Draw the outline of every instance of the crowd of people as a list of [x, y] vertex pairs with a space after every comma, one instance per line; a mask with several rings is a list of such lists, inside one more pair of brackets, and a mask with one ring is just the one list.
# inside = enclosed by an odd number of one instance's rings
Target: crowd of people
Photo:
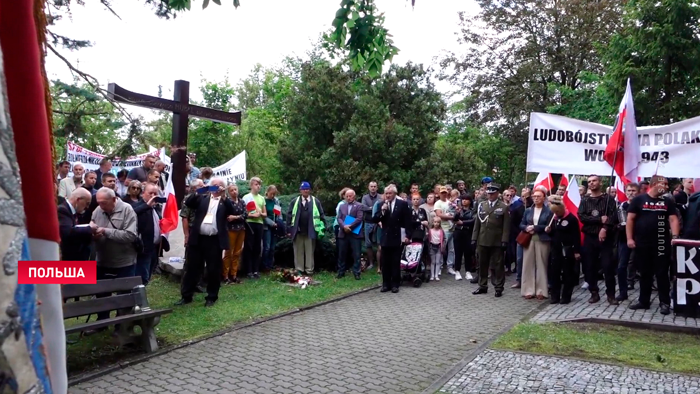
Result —
[[[581, 271], [592, 303], [600, 302], [599, 279], [605, 280], [605, 300], [613, 306], [628, 299], [628, 292], [639, 281], [640, 297], [629, 308], [649, 309], [653, 283], [659, 291], [660, 313], [670, 313], [671, 239], [681, 235], [698, 240], [698, 195], [692, 191], [692, 179], [685, 179], [671, 195], [667, 179], [660, 176], [626, 186], [627, 202], [617, 203], [615, 190], [604, 190], [600, 177], [591, 175], [580, 189], [581, 201], [577, 210], [571, 213], [563, 202], [564, 186], [556, 190], [521, 188], [519, 195], [513, 185], [504, 190], [489, 177], [482, 178], [481, 186], [470, 191], [463, 182], [435, 186], [426, 196], [420, 194], [420, 185], [412, 184], [408, 193], [401, 193], [396, 184], [388, 184], [380, 194], [377, 182], [371, 182], [363, 197], [350, 188], [341, 189], [333, 226], [336, 243], [338, 280], [344, 277], [349, 269], [356, 280], [366, 271], [375, 269], [382, 274], [382, 292], [398, 293], [401, 282], [400, 263], [405, 244], [418, 242], [423, 245], [422, 261], [431, 280], [439, 281], [447, 276], [477, 284], [472, 294], [488, 294], [489, 278], [497, 298], [503, 296], [507, 274], [517, 274], [511, 288], [520, 290], [521, 296], [565, 304], [571, 302], [573, 288], [579, 284]], [[191, 303], [196, 292], [205, 292], [206, 307], [216, 303], [221, 284], [241, 284], [240, 270], [252, 281], [274, 266], [275, 243], [284, 236], [292, 239], [295, 269], [298, 275], [313, 276], [316, 244], [326, 231], [325, 213], [320, 200], [312, 195], [310, 183], [301, 182], [298, 193], [283, 216], [275, 185], [269, 185], [262, 194], [262, 179], [250, 178], [250, 193], [240, 197], [236, 183], [227, 185], [207, 168], [195, 168], [196, 156], [189, 155], [186, 168], [189, 188], [180, 212], [186, 247], [186, 262], [179, 304]], [[144, 285], [149, 283], [162, 253], [170, 248], [159, 229], [164, 189], [169, 176], [162, 161], [147, 155], [141, 167], [112, 173], [110, 161], [103, 159], [98, 170], [86, 172], [82, 164], [58, 163], [57, 188], [63, 259], [97, 261], [99, 279], [141, 275]]]

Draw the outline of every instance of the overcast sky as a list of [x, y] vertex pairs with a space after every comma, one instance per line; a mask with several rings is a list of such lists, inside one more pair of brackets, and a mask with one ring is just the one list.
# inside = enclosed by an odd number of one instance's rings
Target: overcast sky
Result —
[[[94, 76], [104, 85], [113, 81], [126, 89], [156, 96], [159, 84], [163, 86], [164, 97], [171, 98], [174, 79], [184, 79], [191, 82], [191, 99], [201, 99], [198, 90], [202, 77], [215, 81], [223, 80], [227, 76], [232, 84], [247, 76], [257, 62], [267, 67], [276, 65], [287, 55], [295, 54], [302, 56], [318, 40], [320, 33], [329, 29], [334, 15], [339, 6], [340, 0], [241, 0], [241, 7], [234, 9], [231, 0], [222, 0], [222, 7], [211, 2], [206, 10], [201, 9], [202, 0], [193, 0], [192, 11], [181, 13], [173, 20], [160, 19], [140, 1], [113, 1], [115, 11], [120, 15], [121, 21], [94, 0], [85, 6], [73, 5], [72, 18], [65, 18], [52, 28], [56, 32], [75, 39], [89, 39], [95, 46], [72, 52], [62, 50], [63, 54], [82, 70]], [[417, 0], [415, 8], [411, 7], [410, 0], [375, 0], [379, 10], [385, 13], [387, 26], [401, 52], [394, 59], [394, 63], [402, 64], [408, 61], [429, 65], [434, 63], [434, 58], [445, 51], [457, 51], [458, 11], [477, 12], [479, 7], [471, 0]], [[46, 64], [49, 78], [70, 81], [71, 75], [61, 60], [50, 54]], [[134, 108], [134, 113], [148, 114]], [[442, 91], [450, 86], [440, 85]]]

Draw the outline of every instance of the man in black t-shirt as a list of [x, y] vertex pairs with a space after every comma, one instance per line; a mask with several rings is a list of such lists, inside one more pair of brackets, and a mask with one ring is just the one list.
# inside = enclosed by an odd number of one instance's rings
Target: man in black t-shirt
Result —
[[640, 293], [638, 301], [630, 306], [630, 309], [650, 309], [650, 302], [653, 278], [656, 274], [660, 306], [659, 312], [667, 316], [670, 312], [670, 288], [669, 269], [672, 251], [671, 239], [678, 237], [680, 229], [676, 206], [672, 198], [664, 197], [668, 189], [668, 180], [662, 176], [653, 176], [650, 182], [650, 188], [646, 194], [640, 194], [631, 201], [628, 213], [626, 231], [628, 248], [635, 249], [634, 264], [641, 274], [640, 285]]

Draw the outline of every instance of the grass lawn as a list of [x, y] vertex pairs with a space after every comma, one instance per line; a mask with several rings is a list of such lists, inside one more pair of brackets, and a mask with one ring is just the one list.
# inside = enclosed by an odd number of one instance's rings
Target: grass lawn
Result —
[[[379, 284], [380, 276], [374, 270], [370, 273], [363, 273], [361, 281], [355, 280], [351, 274], [337, 281], [334, 273], [322, 272], [313, 277], [322, 284], [302, 289], [285, 285], [271, 275], [262, 275], [259, 280], [245, 280], [243, 284], [222, 286], [217, 303], [212, 308], [204, 308], [204, 294], [197, 294], [193, 303], [183, 306], [172, 306], [180, 298], [179, 284], [160, 276], [155, 278], [146, 288], [151, 308], [173, 308], [173, 313], [163, 316], [156, 330], [158, 341], [161, 348], [174, 345], [218, 332], [239, 324], [274, 315], [297, 308], [307, 306]], [[139, 348], [120, 348], [114, 345], [109, 331], [88, 337], [79, 338], [77, 334], [68, 335], [68, 340], [77, 340], [77, 343], [67, 345], [68, 363], [69, 374], [73, 375], [94, 368], [115, 363], [127, 357], [143, 353]], [[66, 325], [77, 324], [77, 319], [65, 320]]]
[[609, 325], [574, 323], [556, 323], [544, 324], [522, 323], [500, 338], [491, 346], [496, 349], [513, 350], [541, 354], [568, 356], [653, 369], [662, 371], [686, 373], [696, 375], [700, 373], [700, 336], [676, 333], [660, 332]]

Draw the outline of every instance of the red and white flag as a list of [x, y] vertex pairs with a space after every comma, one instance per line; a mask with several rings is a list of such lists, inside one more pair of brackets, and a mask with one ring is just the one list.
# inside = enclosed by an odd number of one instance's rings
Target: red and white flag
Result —
[[563, 186], [567, 188], [568, 188], [569, 184], [568, 174], [561, 174], [561, 178], [560, 181], [559, 186]]
[[257, 206], [255, 202], [255, 200], [252, 193], [249, 193], [244, 196], [243, 200], [245, 204], [246, 208], [246, 210], [249, 214], [254, 212], [257, 211]]
[[[583, 226], [578, 215], [578, 208], [581, 202], [581, 197], [579, 193], [579, 186], [574, 175], [569, 184], [566, 192], [563, 197], [563, 202], [567, 210], [575, 216], [579, 221], [579, 225], [581, 229]], [[583, 241], [583, 233], [581, 237]]]
[[554, 188], [554, 184], [553, 179], [551, 173], [539, 173], [534, 183], [533, 190], [533, 191], [539, 186], [543, 186], [549, 191], [550, 191]]
[[620, 105], [618, 116], [616, 120], [612, 135], [606, 147], [604, 154], [604, 158], [607, 163], [614, 167], [615, 173], [622, 178], [623, 183], [626, 184], [638, 177], [638, 168], [641, 161], [641, 152], [639, 144], [630, 80], [628, 78], [625, 94]]
[[281, 216], [281, 206], [279, 204], [275, 204], [273, 210], [273, 212], [276, 217]]
[[616, 194], [617, 200], [620, 203], [624, 202], [628, 200], [626, 195], [625, 192], [625, 185], [620, 177], [616, 177], [614, 186], [616, 190]]
[[173, 176], [170, 176], [168, 182], [164, 191], [166, 199], [166, 203], [163, 207], [163, 216], [159, 223], [160, 225], [161, 234], [167, 238], [168, 238], [168, 233], [174, 230], [178, 227], [178, 223], [179, 219], [178, 214], [178, 206], [173, 184]]

